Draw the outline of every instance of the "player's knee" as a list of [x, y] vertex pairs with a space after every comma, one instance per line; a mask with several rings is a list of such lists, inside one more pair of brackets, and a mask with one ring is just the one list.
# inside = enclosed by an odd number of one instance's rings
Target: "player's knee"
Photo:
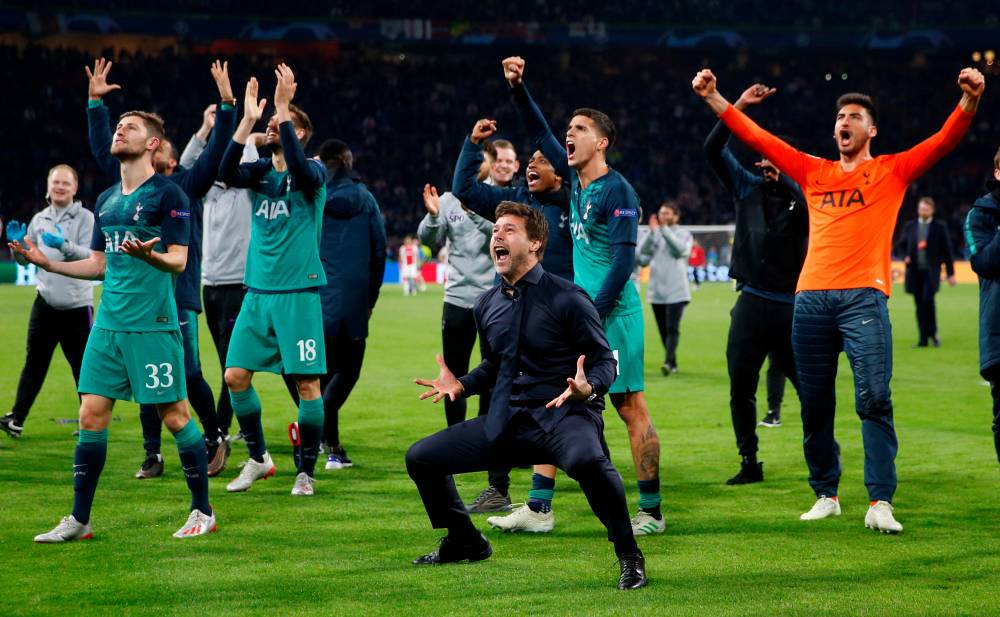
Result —
[[84, 397], [79, 411], [79, 420], [80, 428], [91, 431], [102, 430], [107, 427], [110, 411], [102, 404], [87, 397]]
[[857, 402], [857, 413], [862, 419], [867, 418], [882, 418], [891, 417], [893, 412], [893, 408], [891, 400], [888, 396], [869, 396], [861, 398]]
[[581, 451], [572, 454], [563, 462], [564, 470], [568, 476], [575, 480], [587, 475], [600, 471], [608, 460], [602, 452]]
[[309, 379], [297, 379], [295, 383], [298, 394], [301, 399], [308, 400], [313, 400], [320, 397], [320, 382], [318, 378], [313, 378]]
[[224, 379], [230, 391], [241, 392], [250, 387], [250, 372], [243, 369], [235, 368], [230, 367], [225, 370]]
[[408, 473], [412, 477], [416, 477], [425, 466], [424, 464], [426, 447], [425, 440], [420, 440], [410, 446], [405, 456], [405, 460]]

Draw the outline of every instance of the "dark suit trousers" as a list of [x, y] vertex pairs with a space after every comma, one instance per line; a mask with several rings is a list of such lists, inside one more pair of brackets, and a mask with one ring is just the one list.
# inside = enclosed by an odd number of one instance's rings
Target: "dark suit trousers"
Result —
[[940, 273], [925, 269], [915, 268], [911, 272], [913, 286], [920, 343], [926, 343], [937, 334], [935, 299], [938, 283], [931, 277]]
[[621, 477], [610, 461], [603, 437], [603, 421], [598, 415], [582, 410], [568, 412], [551, 433], [544, 431], [525, 408], [513, 416], [504, 431], [495, 442], [490, 442], [485, 435], [486, 415], [456, 424], [416, 442], [406, 454], [407, 469], [418, 489], [433, 527], [445, 528], [459, 536], [469, 534], [474, 528], [451, 475], [507, 467], [519, 467], [548, 463], [556, 465], [579, 483], [593, 511], [608, 530], [608, 539], [614, 543], [617, 554], [633, 552], [636, 547], [631, 528]]

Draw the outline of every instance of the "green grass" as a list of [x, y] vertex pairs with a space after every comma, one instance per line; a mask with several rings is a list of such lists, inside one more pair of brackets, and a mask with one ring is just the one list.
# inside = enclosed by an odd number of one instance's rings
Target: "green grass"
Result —
[[[556, 530], [546, 537], [489, 533], [495, 556], [478, 564], [416, 569], [408, 560], [432, 548], [440, 533], [431, 530], [402, 460], [408, 444], [444, 425], [442, 408], [417, 401], [413, 377], [434, 375], [433, 353], [439, 348], [440, 288], [404, 300], [397, 287], [387, 287], [375, 313], [363, 377], [342, 414], [342, 438], [357, 466], [342, 472], [319, 472], [315, 499], [293, 499], [288, 495], [294, 475], [285, 429], [295, 413], [278, 378], [261, 374], [255, 382], [264, 404], [264, 422], [279, 474], [244, 494], [226, 495], [224, 485], [235, 473], [235, 464], [211, 484], [220, 532], [191, 542], [169, 536], [185, 519], [188, 496], [170, 438], [165, 439], [166, 476], [141, 483], [131, 477], [143, 457], [136, 405], [122, 402], [116, 407], [108, 459], [93, 512], [94, 541], [60, 546], [33, 545], [32, 535], [49, 529], [71, 509], [72, 425], [53, 421], [76, 416], [76, 401], [68, 365], [57, 356], [21, 441], [0, 437], [0, 562], [3, 574], [0, 614], [271, 615], [316, 614], [358, 615], [545, 614], [596, 615], [981, 615], [999, 612], [1000, 535], [997, 531], [997, 467], [990, 432], [989, 392], [977, 374], [977, 290], [971, 285], [942, 290], [938, 302], [943, 348], [916, 350], [912, 300], [898, 289], [891, 306], [896, 341], [893, 389], [899, 439], [897, 513], [907, 530], [899, 537], [880, 536], [862, 527], [866, 507], [859, 422], [853, 411], [852, 379], [845, 362], [840, 368], [837, 432], [843, 449], [842, 518], [806, 524], [797, 519], [811, 504], [794, 391], [788, 388], [784, 427], [761, 431], [761, 454], [768, 480], [762, 484], [732, 488], [722, 484], [739, 466], [730, 425], [724, 347], [733, 295], [725, 285], [710, 285], [697, 292], [682, 321], [681, 373], [666, 379], [659, 375], [660, 350], [651, 315], [647, 314], [647, 397], [663, 445], [662, 472], [667, 535], [642, 539], [651, 584], [647, 589], [627, 594], [612, 588], [618, 574], [611, 547], [576, 485], [562, 474], [556, 483]], [[9, 405], [17, 383], [32, 290], [0, 286], [0, 334], [8, 353], [0, 369], [0, 391]], [[606, 435], [634, 510], [637, 496], [624, 426], [609, 412]], [[202, 325], [203, 363], [214, 388], [219, 374], [210, 338]], [[458, 478], [460, 491], [470, 500], [484, 485], [484, 473]], [[515, 500], [525, 498], [530, 471], [517, 470], [512, 481]]]

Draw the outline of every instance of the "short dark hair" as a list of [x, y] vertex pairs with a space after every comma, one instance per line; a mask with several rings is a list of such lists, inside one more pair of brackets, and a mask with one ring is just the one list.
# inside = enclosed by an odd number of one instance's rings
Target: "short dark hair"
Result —
[[493, 143], [487, 140], [482, 140], [482, 149], [484, 156], [488, 157], [495, 161], [497, 157], [496, 149]]
[[934, 199], [929, 196], [923, 196], [918, 199], [918, 206], [920, 202], [926, 202], [931, 208], [936, 208], [936, 204]]
[[844, 106], [854, 104], [859, 105], [866, 109], [870, 116], [873, 125], [877, 125], [878, 121], [878, 113], [874, 102], [870, 96], [862, 93], [854, 92], [842, 94], [837, 100], [836, 105], [836, 112], [839, 112]]
[[305, 146], [311, 138], [313, 131], [313, 125], [308, 115], [300, 108], [293, 104], [289, 104], [289, 111], [293, 121], [293, 125], [304, 130], [303, 138], [300, 140], [302, 145]]
[[529, 241], [540, 241], [540, 246], [537, 252], [538, 260], [542, 260], [548, 239], [548, 223], [541, 210], [525, 204], [509, 201], [502, 201], [496, 208], [495, 215], [497, 220], [501, 217], [507, 215], [517, 216], [524, 219]]
[[666, 208], [673, 211], [676, 215], [680, 216], [680, 210], [678, 205], [676, 201], [672, 199], [666, 199], [661, 203], [660, 208]]
[[341, 168], [346, 169], [352, 169], [353, 165], [353, 155], [348, 145], [343, 141], [336, 139], [328, 139], [320, 145], [319, 154], [320, 159], [328, 169], [336, 170]]
[[613, 146], [616, 136], [616, 128], [610, 117], [606, 114], [598, 110], [591, 108], [578, 108], [572, 112], [571, 116], [583, 116], [592, 120], [595, 124], [602, 135], [608, 139], [608, 151]]
[[1000, 149], [998, 149], [997, 152], [994, 157], [994, 167], [996, 170], [1000, 170]]
[[124, 113], [119, 116], [119, 122], [125, 118], [134, 116], [140, 118], [146, 127], [151, 137], [155, 137], [162, 141], [166, 139], [165, 134], [165, 124], [163, 118], [154, 112], [149, 112], [138, 110], [132, 110]]

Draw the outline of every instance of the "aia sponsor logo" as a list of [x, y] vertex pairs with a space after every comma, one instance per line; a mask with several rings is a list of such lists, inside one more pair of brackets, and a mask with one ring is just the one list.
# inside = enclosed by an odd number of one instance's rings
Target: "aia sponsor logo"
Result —
[[855, 206], [862, 207], [867, 206], [863, 193], [859, 188], [836, 191], [829, 191], [824, 193], [819, 207], [820, 209], [829, 208], [850, 208]]

